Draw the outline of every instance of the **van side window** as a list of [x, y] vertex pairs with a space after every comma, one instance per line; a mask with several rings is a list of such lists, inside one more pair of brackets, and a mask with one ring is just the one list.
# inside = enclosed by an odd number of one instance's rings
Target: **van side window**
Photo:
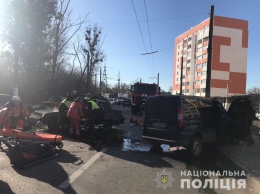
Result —
[[182, 98], [182, 104], [184, 113], [184, 117], [187, 118], [199, 118], [200, 116], [199, 112], [198, 111], [198, 101], [196, 98], [192, 98], [188, 99], [190, 98], [185, 99], [187, 98]]
[[146, 102], [146, 110], [148, 114], [163, 115], [165, 115], [169, 117], [175, 117], [172, 115], [177, 115], [177, 109], [178, 111], [176, 100], [172, 98], [166, 98], [160, 97], [162, 98], [153, 98]]
[[214, 113], [211, 101], [210, 99], [201, 99], [197, 100], [199, 101], [199, 110], [201, 114], [202, 117], [213, 118], [214, 118]]

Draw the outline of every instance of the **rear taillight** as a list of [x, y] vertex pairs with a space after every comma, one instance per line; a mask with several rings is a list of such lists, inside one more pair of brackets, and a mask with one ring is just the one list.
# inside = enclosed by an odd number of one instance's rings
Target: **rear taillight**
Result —
[[180, 108], [178, 108], [178, 127], [182, 127], [184, 123], [184, 119], [183, 110], [180, 106]]

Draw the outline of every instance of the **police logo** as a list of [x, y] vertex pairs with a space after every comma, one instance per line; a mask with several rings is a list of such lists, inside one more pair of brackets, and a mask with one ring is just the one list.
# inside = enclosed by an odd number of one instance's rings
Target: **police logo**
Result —
[[157, 172], [157, 177], [154, 179], [157, 183], [157, 188], [160, 187], [162, 187], [165, 191], [167, 187], [172, 187], [172, 183], [175, 179], [172, 176], [172, 172], [167, 172], [165, 169], [160, 173]]
[[161, 175], [161, 183], [166, 184], [168, 181], [168, 176], [166, 175]]

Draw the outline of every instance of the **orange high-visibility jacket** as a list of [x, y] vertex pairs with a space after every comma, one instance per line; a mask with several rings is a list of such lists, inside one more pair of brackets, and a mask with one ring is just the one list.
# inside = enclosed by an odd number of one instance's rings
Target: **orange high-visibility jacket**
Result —
[[1, 124], [4, 120], [5, 122], [11, 120], [12, 117], [19, 117], [20, 115], [21, 119], [26, 119], [26, 118], [28, 115], [27, 109], [25, 105], [23, 103], [19, 103], [17, 106], [14, 104], [10, 102], [8, 102], [0, 112], [0, 122]]
[[81, 102], [72, 102], [69, 109], [67, 113], [67, 115], [69, 118], [78, 119], [78, 120], [84, 116], [83, 111], [83, 106]]

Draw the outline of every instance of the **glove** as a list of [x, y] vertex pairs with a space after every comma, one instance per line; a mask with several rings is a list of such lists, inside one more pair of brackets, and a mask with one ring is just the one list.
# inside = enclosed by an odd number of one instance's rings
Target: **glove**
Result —
[[0, 129], [3, 129], [4, 127], [4, 125], [2, 124], [0, 124]]

